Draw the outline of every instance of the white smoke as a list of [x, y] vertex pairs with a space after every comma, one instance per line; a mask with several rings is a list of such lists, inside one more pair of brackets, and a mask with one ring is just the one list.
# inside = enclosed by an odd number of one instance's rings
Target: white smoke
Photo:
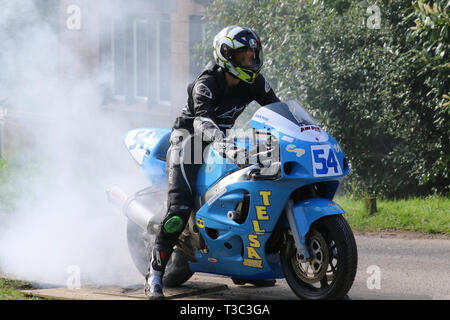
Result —
[[[8, 223], [0, 228], [0, 271], [16, 277], [32, 281], [65, 285], [75, 265], [79, 269], [82, 283], [111, 284], [128, 284], [141, 280], [129, 256], [126, 239], [126, 218], [119, 213], [106, 201], [105, 189], [115, 183], [123, 184], [129, 193], [147, 185], [145, 179], [127, 152], [122, 142], [122, 135], [133, 127], [133, 123], [124, 112], [120, 114], [105, 111], [101, 108], [102, 98], [97, 78], [93, 77], [80, 54], [72, 47], [64, 46], [57, 31], [44, 21], [33, 0], [22, 1], [3, 1], [0, 13], [0, 57], [0, 66], [7, 68], [0, 76], [0, 102], [5, 101], [15, 110], [24, 110], [22, 119], [28, 119], [25, 125], [10, 128], [9, 136], [21, 136], [32, 142], [23, 153], [22, 163], [39, 163], [39, 170], [27, 179], [27, 194], [22, 194], [21, 200]], [[61, 69], [61, 57], [70, 70]], [[19, 182], [13, 178], [8, 183], [19, 186]], [[149, 120], [147, 125], [163, 125]], [[27, 114], [41, 113], [39, 117]]]

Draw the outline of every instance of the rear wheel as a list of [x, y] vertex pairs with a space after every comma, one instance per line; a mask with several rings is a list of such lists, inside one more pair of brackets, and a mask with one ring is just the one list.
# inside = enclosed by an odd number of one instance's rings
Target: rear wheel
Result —
[[340, 215], [333, 215], [321, 218], [312, 225], [306, 237], [306, 245], [310, 254], [310, 259], [306, 260], [298, 253], [293, 237], [289, 229], [285, 234], [284, 244], [280, 253], [281, 265], [288, 284], [297, 296], [303, 299], [342, 299], [350, 289], [352, 285], [356, 274], [357, 264], [357, 249], [355, 240], [350, 227], [345, 219]]
[[[149, 255], [152, 251], [155, 235], [150, 235], [142, 230], [142, 229], [132, 221], [128, 219], [127, 228], [127, 236], [129, 252], [134, 263], [139, 272], [145, 277], [148, 269], [150, 257]], [[188, 261], [189, 261], [185, 253], [178, 249], [175, 249], [167, 265], [163, 280], [163, 285], [167, 287], [175, 287], [180, 285], [187, 281], [193, 274], [189, 267]]]

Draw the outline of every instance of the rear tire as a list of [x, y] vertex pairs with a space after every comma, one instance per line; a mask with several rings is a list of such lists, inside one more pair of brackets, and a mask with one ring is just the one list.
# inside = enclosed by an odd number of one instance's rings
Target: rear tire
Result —
[[285, 234], [285, 240], [280, 252], [280, 257], [282, 269], [288, 284], [296, 295], [303, 299], [317, 300], [322, 299], [343, 299], [352, 286], [356, 274], [357, 266], [357, 248], [353, 233], [347, 222], [342, 215], [333, 215], [331, 216], [326, 216], [313, 223], [306, 237], [306, 244], [310, 252], [311, 260], [307, 262], [298, 255], [294, 240], [289, 229]]
[[[138, 271], [145, 277], [148, 269], [150, 257], [153, 247], [155, 235], [150, 235], [142, 230], [142, 229], [132, 221], [128, 219], [127, 226], [127, 238], [130, 255]], [[175, 249], [166, 267], [166, 270], [163, 279], [163, 285], [166, 287], [174, 287], [179, 286], [188, 280], [189, 280], [193, 273], [189, 268], [188, 259], [185, 253], [178, 249]]]

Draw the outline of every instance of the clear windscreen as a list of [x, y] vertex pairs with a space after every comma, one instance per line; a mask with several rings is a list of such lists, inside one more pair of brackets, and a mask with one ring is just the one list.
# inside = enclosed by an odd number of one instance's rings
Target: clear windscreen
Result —
[[289, 109], [289, 110], [297, 121], [299, 125], [317, 125], [317, 121], [308, 113], [304, 107], [303, 107], [296, 101], [291, 100], [291, 101], [284, 102], [288, 105]]

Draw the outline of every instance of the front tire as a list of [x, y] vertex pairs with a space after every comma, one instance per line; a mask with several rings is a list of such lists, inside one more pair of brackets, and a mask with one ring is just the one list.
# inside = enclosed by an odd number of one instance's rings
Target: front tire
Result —
[[[129, 252], [134, 263], [139, 272], [145, 277], [148, 269], [150, 258], [149, 254], [152, 252], [155, 235], [150, 235], [142, 230], [139, 226], [129, 219], [127, 225], [127, 236]], [[166, 287], [174, 287], [179, 286], [190, 279], [193, 274], [189, 267], [188, 258], [185, 253], [178, 249], [175, 249], [172, 254], [170, 259], [166, 267], [166, 270], [163, 279], [163, 285]]]
[[357, 249], [355, 240], [351, 229], [347, 222], [342, 215], [333, 215], [331, 216], [326, 216], [313, 223], [306, 237], [306, 244], [310, 253], [311, 258], [308, 262], [298, 254], [293, 237], [289, 229], [285, 234], [284, 243], [280, 253], [280, 257], [282, 269], [288, 284], [296, 295], [303, 299], [317, 300], [320, 299], [343, 299], [352, 286], [356, 274], [357, 264]]

